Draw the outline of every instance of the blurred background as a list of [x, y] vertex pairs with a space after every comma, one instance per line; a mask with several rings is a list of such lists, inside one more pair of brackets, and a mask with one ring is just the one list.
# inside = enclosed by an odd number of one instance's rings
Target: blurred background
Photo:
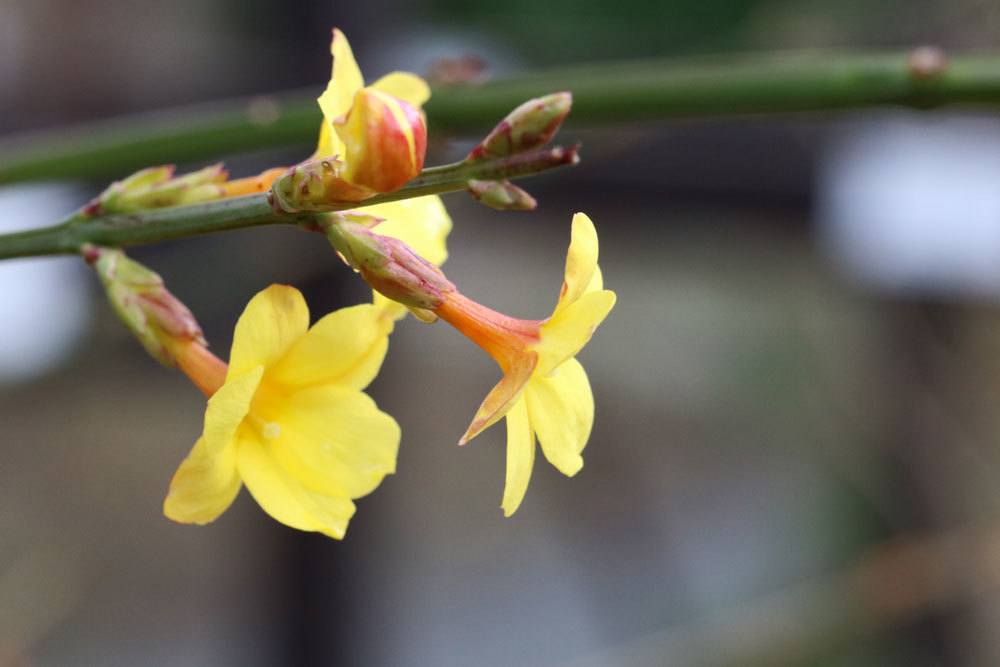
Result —
[[[541, 202], [535, 214], [495, 213], [458, 194], [445, 197], [455, 223], [447, 272], [466, 294], [516, 316], [543, 317], [557, 298], [572, 212], [587, 211], [598, 225], [605, 279], [620, 301], [583, 355], [598, 407], [582, 473], [569, 481], [540, 459], [525, 501], [513, 519], [503, 519], [504, 431], [498, 426], [461, 450], [454, 444], [499, 373], [486, 356], [446, 325], [400, 324], [372, 395], [404, 428], [398, 471], [360, 505], [344, 542], [290, 530], [265, 516], [246, 493], [211, 527], [175, 526], [160, 514], [167, 482], [201, 430], [204, 400], [182, 375], [157, 367], [116, 320], [86, 266], [72, 258], [7, 261], [0, 269], [0, 665], [680, 665], [1000, 665], [1000, 194], [1000, 118], [987, 113], [870, 111], [847, 114], [589, 127], [567, 123], [562, 141], [584, 140], [583, 164], [524, 184]], [[592, 60], [806, 48], [891, 49], [929, 43], [962, 52], [1000, 47], [1000, 6], [988, 0], [646, 0], [471, 3], [446, 0], [379, 2], [0, 0], [0, 130], [6, 134], [175, 105], [313, 85], [318, 95], [329, 75], [329, 28], [344, 28], [368, 77], [399, 68], [426, 72], [438, 58], [479, 57], [493, 76]], [[216, 352], [228, 350], [233, 324], [251, 295], [274, 281], [303, 289], [315, 316], [369, 298], [366, 288], [315, 238], [286, 229], [261, 228], [137, 249], [131, 254], [157, 271], [199, 318]], [[105, 182], [74, 182], [0, 187], [0, 229], [50, 225], [99, 191]], [[312, 150], [307, 145], [222, 158], [237, 177], [296, 161]], [[476, 137], [439, 137], [432, 128], [431, 165], [459, 156]]]

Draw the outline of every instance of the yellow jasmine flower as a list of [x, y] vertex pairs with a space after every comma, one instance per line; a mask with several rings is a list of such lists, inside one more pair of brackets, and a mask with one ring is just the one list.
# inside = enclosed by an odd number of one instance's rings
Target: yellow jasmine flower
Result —
[[317, 100], [324, 116], [315, 157], [341, 156], [345, 166], [343, 177], [349, 182], [366, 186], [376, 191], [385, 192], [397, 189], [421, 171], [426, 150], [426, 127], [421, 107], [430, 98], [430, 87], [421, 77], [407, 72], [392, 72], [367, 87], [347, 39], [340, 30], [335, 28], [331, 45], [333, 64], [331, 78], [325, 91]]
[[[376, 227], [379, 234], [400, 239], [433, 264], [440, 266], [447, 258], [446, 239], [452, 228], [452, 222], [440, 197], [433, 195], [370, 206], [359, 206], [360, 211], [386, 219]], [[351, 155], [361, 153], [359, 137], [353, 135], [338, 124], [338, 120], [348, 114], [357, 97], [364, 88], [364, 80], [347, 39], [339, 29], [334, 29], [331, 50], [333, 61], [331, 78], [325, 91], [318, 100], [324, 116], [315, 157], [343, 154], [348, 156], [345, 163], [352, 164]], [[409, 72], [393, 72], [377, 80], [369, 89], [401, 99], [417, 110], [430, 98], [430, 88], [422, 78]], [[406, 315], [406, 308], [374, 291], [374, 302], [385, 310], [396, 320]]]
[[[385, 163], [388, 159], [362, 159], [366, 152], [370, 155], [374, 148], [368, 134], [361, 132], [356, 124], [350, 127], [344, 124], [360, 95], [361, 104], [371, 106], [385, 101], [384, 96], [391, 96], [418, 112], [430, 96], [430, 88], [423, 79], [413, 73], [395, 72], [384, 76], [367, 88], [348, 41], [340, 29], [334, 29], [330, 50], [333, 57], [331, 77], [325, 91], [318, 99], [324, 117], [321, 126], [318, 143], [312, 159], [343, 155], [348, 168], [340, 175], [345, 178], [353, 175], [350, 164], [361, 164], [354, 171], [361, 172], [369, 170], [374, 161]], [[385, 219], [378, 227], [379, 233], [402, 240], [435, 265], [442, 265], [447, 258], [446, 239], [452, 228], [452, 222], [440, 197], [433, 195], [370, 206], [358, 205], [361, 211]], [[287, 171], [283, 168], [275, 168], [254, 177], [226, 183], [227, 196], [267, 191], [277, 179]], [[406, 158], [399, 160], [403, 172], [411, 171], [418, 162], [422, 167], [425, 139], [411, 137], [412, 129], [403, 135]], [[406, 308], [376, 293], [373, 300], [396, 320], [406, 315]], [[380, 109], [391, 112], [400, 105], [383, 105]], [[419, 173], [420, 166], [402, 182]], [[412, 118], [412, 111], [401, 111], [403, 115]], [[410, 146], [419, 153], [411, 158]]]
[[562, 289], [553, 314], [545, 320], [524, 320], [508, 317], [473, 301], [456, 291], [443, 290], [443, 297], [434, 311], [440, 318], [450, 323], [490, 354], [502, 369], [504, 377], [486, 397], [460, 442], [464, 444], [503, 417], [507, 416], [507, 474], [502, 506], [506, 517], [512, 515], [523, 499], [534, 463], [536, 436], [547, 460], [565, 475], [574, 476], [583, 466], [581, 453], [589, 438], [594, 416], [593, 398], [586, 372], [575, 358], [613, 307], [617, 296], [604, 288], [598, 262], [598, 240], [593, 224], [585, 214], [574, 215]]
[[371, 492], [395, 467], [400, 434], [399, 426], [362, 391], [380, 370], [393, 322], [373, 303], [342, 309], [324, 317], [309, 328], [309, 311], [301, 294], [293, 287], [274, 285], [254, 296], [239, 319], [235, 330], [228, 369], [201, 346], [191, 344], [171, 351], [181, 367], [210, 395], [202, 434], [172, 479], [164, 505], [165, 515], [178, 522], [201, 524], [211, 522], [229, 507], [244, 483], [263, 510], [285, 525], [304, 531], [317, 531], [340, 540], [356, 507], [352, 501]]
[[[331, 44], [332, 72], [326, 90], [317, 100], [323, 114], [317, 149], [304, 166], [321, 159], [328, 198], [359, 202], [377, 192], [389, 192], [399, 188], [422, 171], [426, 149], [426, 123], [421, 107], [430, 98], [430, 88], [422, 78], [408, 72], [392, 72], [367, 87], [347, 39], [340, 30], [335, 28]], [[279, 170], [268, 170], [258, 176], [232, 181], [225, 185], [227, 197], [264, 191], [286, 172]], [[288, 199], [287, 209], [299, 208], [295, 199], [301, 196], [300, 187], [285, 193], [275, 193]]]

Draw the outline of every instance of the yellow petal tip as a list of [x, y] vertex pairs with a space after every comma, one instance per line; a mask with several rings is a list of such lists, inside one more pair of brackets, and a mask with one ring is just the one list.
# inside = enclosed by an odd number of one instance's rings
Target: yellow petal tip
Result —
[[463, 446], [481, 433], [487, 425], [487, 421], [478, 417], [472, 421], [466, 431], [461, 437], [459, 441], [459, 446]]
[[523, 494], [521, 497], [515, 500], [505, 500], [501, 505], [502, 513], [503, 511], [504, 518], [511, 518], [519, 508], [523, 500]]

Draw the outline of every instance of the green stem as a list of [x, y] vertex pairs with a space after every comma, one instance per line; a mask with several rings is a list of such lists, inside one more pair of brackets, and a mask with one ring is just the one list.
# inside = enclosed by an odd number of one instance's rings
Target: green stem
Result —
[[[977, 105], [1000, 109], [1000, 55], [960, 55], [948, 61], [938, 51], [926, 50], [882, 54], [792, 53], [690, 59], [600, 63], [548, 70], [474, 86], [437, 87], [426, 109], [433, 134], [483, 129], [524, 100], [558, 90], [572, 90], [575, 100], [572, 122], [598, 124], [670, 118], [843, 110], [890, 105], [923, 109], [945, 105]], [[181, 109], [0, 140], [0, 183], [51, 178], [110, 178], [154, 163], [195, 161], [234, 152], [315, 141], [320, 115], [314, 99], [319, 89]]]
[[[0, 236], [0, 259], [30, 256], [78, 253], [85, 244], [116, 247], [151, 243], [247, 227], [275, 224], [300, 224], [311, 221], [313, 213], [277, 213], [272, 207], [267, 192], [186, 206], [147, 210], [129, 214], [105, 215], [87, 218], [75, 213], [62, 223], [51, 227]], [[327, 211], [347, 210], [421, 196], [465, 190], [469, 179], [492, 180], [527, 176], [577, 162], [576, 148], [555, 147], [542, 149], [508, 157], [472, 163], [463, 162], [425, 169], [420, 175], [398, 191], [377, 195], [361, 202], [329, 205]]]

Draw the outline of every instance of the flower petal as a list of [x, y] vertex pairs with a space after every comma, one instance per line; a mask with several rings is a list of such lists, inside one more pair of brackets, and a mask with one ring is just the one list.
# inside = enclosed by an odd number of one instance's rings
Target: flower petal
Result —
[[462, 446], [480, 433], [494, 424], [507, 414], [513, 404], [517, 401], [530, 378], [538, 362], [538, 354], [529, 353], [516, 358], [501, 380], [490, 392], [483, 401], [467, 430], [458, 443]]
[[452, 221], [440, 197], [435, 195], [421, 197], [363, 207], [363, 212], [386, 219], [375, 228], [379, 234], [396, 238], [410, 246], [414, 252], [433, 264], [440, 266], [448, 258], [446, 239], [452, 228]]
[[579, 362], [574, 358], [566, 361], [547, 376], [534, 375], [525, 391], [525, 395], [531, 426], [537, 436], [546, 459], [564, 475], [573, 476], [583, 467], [583, 461], [580, 455], [589, 438], [594, 418], [594, 405], [592, 391], [585, 371]]
[[251, 429], [245, 427], [240, 430], [237, 455], [237, 464], [239, 473], [251, 494], [265, 512], [281, 523], [300, 530], [320, 532], [336, 539], [343, 539], [348, 522], [355, 510], [354, 503], [345, 496], [327, 494], [307, 488], [301, 481], [284, 469], [274, 456], [274, 448], [259, 439]]
[[331, 54], [333, 58], [331, 78], [325, 91], [317, 100], [324, 116], [318, 147], [314, 157], [326, 157], [343, 154], [343, 144], [333, 131], [333, 123], [345, 114], [350, 108], [356, 92], [364, 86], [364, 80], [347, 39], [341, 31], [335, 27], [331, 44]]
[[334, 122], [334, 129], [344, 145], [342, 176], [345, 181], [379, 192], [390, 192], [400, 188], [422, 171], [426, 150], [426, 123], [421, 112], [400, 99], [371, 88], [363, 88], [356, 93], [352, 106], [345, 118]]
[[236, 447], [231, 444], [215, 454], [207, 453], [204, 438], [199, 438], [191, 451], [181, 464], [171, 480], [168, 493], [164, 501], [163, 508], [165, 516], [180, 523], [206, 524], [214, 520], [230, 506], [239, 491], [241, 484], [236, 465]]
[[590, 284], [598, 262], [598, 241], [595, 228], [589, 217], [582, 213], [576, 213], [573, 218], [572, 224], [571, 241], [567, 254], [564, 282], [554, 314], [576, 301], [584, 294]]
[[409, 311], [407, 307], [386, 297], [373, 289], [373, 304], [383, 312], [385, 316], [393, 321], [397, 321], [405, 317]]
[[338, 135], [333, 129], [331, 124], [324, 119], [321, 124], [319, 136], [317, 142], [317, 147], [310, 159], [316, 159], [341, 156], [345, 153], [345, 147], [343, 142]]
[[553, 314], [552, 318], [541, 325], [541, 339], [535, 348], [540, 356], [537, 374], [545, 375], [564, 362], [577, 354], [588, 342], [596, 329], [609, 313], [616, 301], [615, 293], [608, 290], [586, 293], [575, 301]]
[[338, 310], [322, 318], [290, 347], [287, 352], [269, 372], [268, 379], [290, 388], [324, 384], [334, 384], [360, 390], [369, 384], [379, 371], [388, 347], [388, 336], [394, 326], [392, 320], [384, 315], [383, 311], [373, 304], [364, 304]]
[[255, 415], [268, 422], [263, 440], [283, 469], [294, 475], [305, 487], [332, 495], [354, 498], [364, 496], [374, 490], [386, 475], [395, 472], [401, 430], [392, 417], [378, 409], [371, 397], [357, 390], [333, 386], [322, 386], [304, 390], [255, 410]]
[[255, 393], [261, 381], [264, 371], [263, 366], [258, 366], [235, 378], [227, 378], [227, 382], [208, 400], [204, 422], [203, 435], [209, 454], [216, 454], [233, 441], [238, 427], [249, 411]]
[[263, 367], [257, 367], [225, 384], [208, 401], [203, 434], [178, 469], [171, 481], [167, 497], [164, 502], [164, 514], [177, 522], [204, 524], [212, 521], [228, 508], [239, 491], [240, 483], [236, 463], [235, 436], [238, 428], [247, 413], [263, 373]]
[[535, 444], [526, 402], [523, 397], [515, 402], [507, 413], [507, 424], [506, 478], [502, 506], [505, 517], [511, 516], [521, 504], [527, 489], [534, 463], [535, 453]]
[[430, 87], [424, 79], [412, 73], [396, 71], [382, 77], [373, 83], [370, 87], [401, 99], [419, 110], [427, 101], [431, 95]]
[[596, 265], [590, 281], [584, 290], [584, 294], [603, 290], [603, 279], [602, 272], [599, 265]]
[[292, 287], [281, 285], [271, 285], [251, 299], [237, 323], [235, 328], [227, 379], [238, 376], [259, 365], [269, 367], [279, 360], [287, 351], [308, 329], [309, 311], [304, 299], [299, 291]]

